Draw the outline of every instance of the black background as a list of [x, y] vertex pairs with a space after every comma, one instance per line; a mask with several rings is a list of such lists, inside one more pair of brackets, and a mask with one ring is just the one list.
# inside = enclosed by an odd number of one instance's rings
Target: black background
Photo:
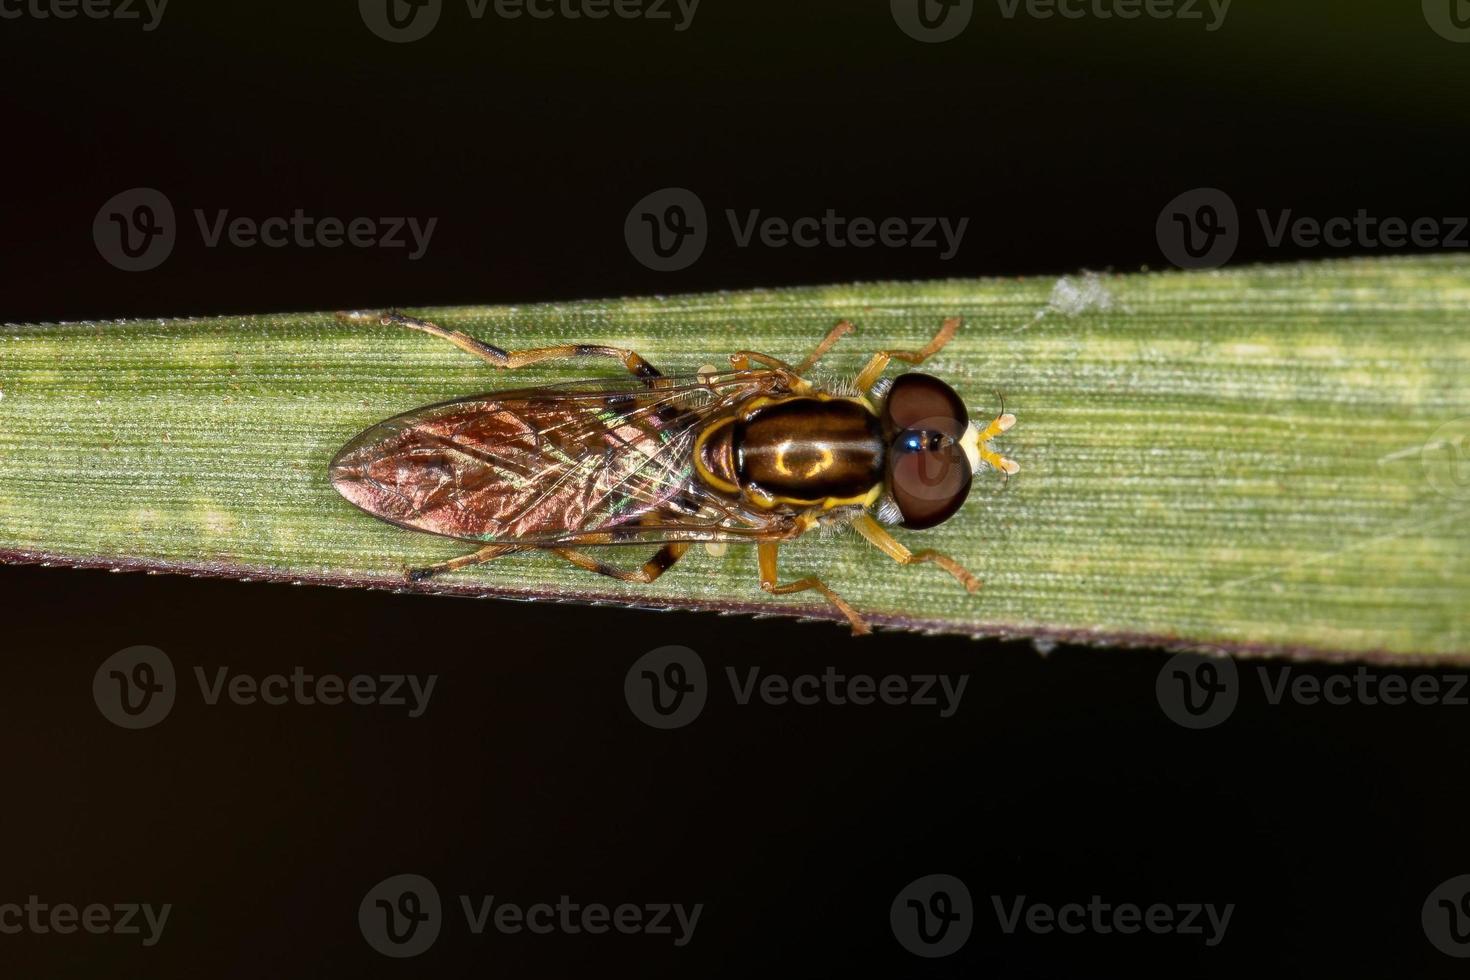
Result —
[[[834, 626], [4, 567], [6, 681], [0, 695], [5, 797], [0, 806], [0, 901], [173, 903], [161, 943], [144, 950], [134, 936], [0, 935], [4, 976], [838, 975], [866, 967], [890, 976], [1236, 975], [1251, 967], [1352, 976], [1447, 976], [1462, 966], [1431, 947], [1418, 921], [1429, 890], [1469, 868], [1465, 707], [1270, 706], [1247, 663], [1240, 706], [1221, 727], [1187, 732], [1162, 715], [1153, 688], [1165, 654], [902, 636], [851, 642]], [[904, 36], [884, 3], [703, 2], [686, 32], [665, 21], [474, 20], [453, 0], [427, 40], [393, 46], [369, 34], [352, 3], [173, 3], [154, 32], [121, 20], [1, 19], [5, 184], [0, 319], [19, 321], [533, 301], [882, 278], [1039, 274], [1162, 265], [1153, 222], [1170, 197], [1196, 186], [1225, 188], [1248, 216], [1235, 262], [1323, 258], [1340, 250], [1270, 247], [1250, 217], [1257, 208], [1313, 215], [1464, 215], [1469, 47], [1436, 36], [1416, 4], [1236, 1], [1219, 31], [1179, 20], [1005, 20], [986, 2], [960, 39], [930, 46]], [[89, 694], [93, 671], [113, 651], [140, 642], [165, 649], [191, 684], [193, 669], [439, 674], [435, 697], [422, 719], [384, 708], [205, 706], [188, 688], [162, 725], [127, 733], [101, 718]], [[456, 906], [461, 893], [534, 901], [705, 903], [693, 942], [676, 949], [666, 936], [469, 936]], [[723, 679], [726, 666], [793, 674], [832, 665], [852, 673], [968, 673], [961, 709], [735, 706]], [[411, 263], [400, 250], [204, 248], [188, 217], [195, 207], [243, 215], [438, 216], [428, 254]], [[719, 216], [726, 207], [778, 215], [970, 216], [960, 255], [943, 263], [931, 249], [737, 248]], [[1002, 934], [989, 896], [1085, 902], [1095, 893], [1112, 902], [1236, 904], [1227, 937]], [[432, 878], [451, 908], [441, 939], [417, 960], [384, 959], [359, 934], [356, 906], [376, 881], [404, 871]], [[637, 656], [668, 643], [697, 649], [715, 680], [710, 705], [690, 727], [665, 733], [643, 726], [623, 702], [623, 677]], [[677, 274], [644, 269], [623, 244], [623, 218], [637, 199], [665, 185], [696, 190], [716, 218], [703, 259]], [[100, 259], [90, 228], [104, 200], [135, 185], [162, 189], [185, 219], [174, 254], [154, 272], [125, 274]], [[930, 961], [906, 953], [888, 928], [888, 904], [907, 882], [933, 872], [960, 876], [976, 896], [976, 930], [961, 953]]]

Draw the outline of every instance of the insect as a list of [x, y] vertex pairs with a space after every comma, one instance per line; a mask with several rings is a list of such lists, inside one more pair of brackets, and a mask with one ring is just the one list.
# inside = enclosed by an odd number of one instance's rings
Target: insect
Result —
[[[345, 320], [402, 326], [441, 338], [497, 368], [512, 369], [563, 358], [602, 357], [620, 360], [630, 377], [496, 391], [420, 408], [368, 427], [345, 445], [329, 464], [330, 481], [347, 500], [370, 515], [402, 527], [477, 544], [474, 552], [404, 573], [412, 582], [519, 552], [549, 551], [584, 569], [626, 581], [651, 583], [678, 561], [695, 542], [756, 544], [761, 589], [776, 596], [815, 590], [841, 611], [857, 634], [870, 632], [866, 619], [816, 576], [778, 581], [778, 548], [815, 528], [847, 525], [900, 564], [935, 563], [974, 593], [981, 582], [954, 559], [933, 550], [912, 551], [891, 534], [886, 524], [917, 530], [938, 525], [959, 510], [982, 463], [1009, 476], [1020, 468], [988, 444], [1016, 422], [1005, 411], [980, 428], [970, 421], [964, 402], [949, 385], [925, 373], [906, 373], [889, 382], [879, 379], [892, 360], [919, 365], [944, 347], [960, 328], [960, 318], [947, 318], [931, 341], [919, 351], [883, 350], [873, 355], [848, 392], [819, 387], [805, 376], [853, 325], [844, 319], [796, 367], [749, 349], [731, 355], [731, 371], [666, 377], [631, 349], [568, 344], [511, 352], [412, 316], [392, 312], [340, 314]], [[653, 556], [634, 569], [613, 566], [581, 549], [609, 545], [657, 545]]]

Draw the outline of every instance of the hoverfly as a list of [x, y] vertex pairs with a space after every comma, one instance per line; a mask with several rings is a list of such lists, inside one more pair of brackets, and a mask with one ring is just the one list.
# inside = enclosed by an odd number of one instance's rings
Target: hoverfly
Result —
[[[420, 408], [368, 427], [345, 445], [329, 464], [330, 481], [348, 501], [374, 517], [401, 527], [475, 543], [475, 552], [404, 573], [411, 582], [519, 552], [547, 550], [587, 570], [626, 581], [651, 583], [678, 561], [695, 542], [756, 543], [761, 589], [778, 596], [815, 589], [843, 613], [857, 634], [870, 632], [866, 620], [823, 581], [812, 576], [781, 584], [777, 572], [778, 547], [815, 528], [848, 525], [899, 564], [934, 563], [974, 593], [981, 583], [953, 558], [931, 550], [912, 552], [884, 526], [925, 529], [945, 521], [960, 508], [982, 463], [1009, 476], [1020, 467], [991, 449], [989, 441], [1016, 423], [1005, 411], [980, 428], [971, 422], [964, 403], [951, 387], [930, 375], [906, 372], [890, 382], [879, 379], [892, 359], [918, 366], [945, 346], [960, 328], [960, 318], [947, 318], [934, 338], [919, 351], [885, 350], [874, 354], [848, 392], [824, 389], [804, 377], [853, 324], [839, 322], [796, 367], [748, 349], [732, 354], [730, 371], [666, 377], [631, 350], [573, 343], [511, 352], [420, 319], [392, 312], [341, 314], [348, 321], [402, 326], [441, 338], [497, 368], [512, 369], [563, 358], [604, 357], [619, 359], [631, 377], [498, 391]], [[580, 549], [608, 545], [657, 545], [654, 555], [637, 568], [616, 568]]]

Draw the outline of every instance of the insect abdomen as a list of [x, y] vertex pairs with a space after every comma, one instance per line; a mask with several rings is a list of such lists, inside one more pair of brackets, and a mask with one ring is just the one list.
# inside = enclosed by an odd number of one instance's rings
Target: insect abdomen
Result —
[[858, 498], [867, 495], [882, 479], [884, 449], [879, 421], [873, 413], [855, 401], [835, 399], [789, 398], [766, 405], [742, 422], [737, 422], [733, 436], [736, 474], [741, 487], [753, 486], [785, 502], [800, 503]]

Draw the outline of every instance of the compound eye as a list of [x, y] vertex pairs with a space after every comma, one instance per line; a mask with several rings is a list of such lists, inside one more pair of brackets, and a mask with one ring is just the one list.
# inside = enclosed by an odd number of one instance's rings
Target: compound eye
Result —
[[895, 379], [888, 393], [883, 410], [883, 422], [890, 437], [905, 430], [916, 430], [938, 432], [956, 439], [963, 435], [969, 423], [968, 413], [962, 399], [950, 386], [932, 376], [910, 372]]
[[932, 527], [946, 520], [958, 510], [968, 496], [972, 475], [968, 458], [961, 445], [954, 439], [940, 432], [913, 429], [901, 432], [891, 445], [888, 457], [888, 489], [902, 516], [902, 527], [917, 530]]

